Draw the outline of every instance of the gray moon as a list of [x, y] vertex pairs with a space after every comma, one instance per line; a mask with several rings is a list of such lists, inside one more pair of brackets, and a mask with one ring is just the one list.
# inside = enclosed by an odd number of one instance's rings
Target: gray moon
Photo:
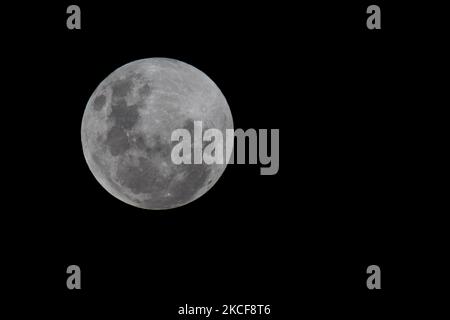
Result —
[[171, 154], [174, 143], [171, 139], [172, 130], [183, 128], [188, 129], [193, 138], [194, 121], [203, 121], [203, 132], [209, 128], [221, 129], [225, 140], [225, 129], [233, 129], [232, 114], [225, 98], [213, 81], [201, 71], [188, 64], [177, 60], [164, 58], [150, 58], [131, 62], [117, 69], [100, 83], [90, 98], [84, 111], [81, 128], [81, 137], [84, 156], [91, 171], [97, 180], [110, 194], [126, 203], [140, 208], [158, 210], [178, 207], [191, 202], [206, 193], [217, 181], [225, 170], [227, 161], [223, 164], [174, 164], [171, 159]]

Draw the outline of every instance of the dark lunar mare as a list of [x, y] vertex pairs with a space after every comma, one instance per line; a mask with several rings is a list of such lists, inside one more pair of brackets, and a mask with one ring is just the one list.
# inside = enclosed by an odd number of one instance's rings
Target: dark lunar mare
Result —
[[167, 190], [168, 182], [166, 178], [159, 174], [158, 168], [153, 165], [150, 160], [145, 157], [139, 157], [139, 166], [120, 164], [117, 173], [117, 177], [122, 185], [129, 188], [134, 194], [138, 194], [145, 193], [160, 196]]
[[122, 98], [128, 95], [132, 89], [133, 83], [130, 76], [122, 80], [117, 80], [111, 85], [113, 96], [118, 98]]
[[121, 184], [127, 187], [135, 194], [140, 194], [145, 193], [160, 197], [167, 193], [172, 176], [167, 178], [159, 173], [159, 168], [154, 165], [151, 160], [156, 155], [166, 160], [166, 162], [170, 164], [171, 144], [164, 144], [158, 135], [154, 136], [155, 144], [152, 148], [148, 145], [143, 135], [139, 133], [135, 133], [131, 138], [131, 147], [139, 150], [143, 150], [146, 154], [146, 157], [140, 157], [138, 160], [139, 164], [137, 166], [126, 164], [122, 161], [119, 166], [117, 174]]
[[142, 97], [146, 97], [150, 95], [151, 93], [151, 89], [149, 85], [149, 84], [145, 83], [142, 87], [138, 89], [139, 96], [142, 98]]
[[[164, 142], [158, 134], [153, 137], [155, 142], [153, 147], [147, 146], [142, 138], [136, 137], [135, 147], [146, 150], [148, 158], [139, 158], [139, 166], [120, 166], [118, 174], [121, 184], [131, 189], [134, 194], [149, 194], [153, 197], [139, 203], [141, 206], [151, 208], [166, 208], [175, 206], [186, 203], [192, 200], [195, 195], [205, 184], [211, 173], [211, 166], [204, 164], [184, 164], [178, 165], [172, 164], [171, 158], [171, 151], [176, 142]], [[149, 159], [156, 155], [162, 157], [172, 168], [172, 172], [168, 177], [164, 177]], [[188, 119], [184, 124], [183, 128], [187, 129], [193, 138], [194, 130], [194, 123], [192, 119]], [[172, 182], [178, 173], [184, 173], [184, 178], [180, 181]], [[167, 197], [167, 193], [172, 194]]]
[[93, 107], [95, 111], [100, 111], [102, 109], [106, 102], [106, 96], [102, 94], [101, 94], [94, 99], [93, 103]]
[[135, 126], [139, 119], [139, 108], [141, 107], [140, 103], [128, 106], [126, 100], [123, 98], [131, 91], [132, 85], [132, 81], [130, 77], [122, 80], [118, 80], [112, 84], [113, 97], [111, 107], [111, 111], [108, 117], [108, 121], [112, 122], [113, 125], [107, 134], [105, 143], [108, 147], [112, 156], [117, 156], [125, 153], [130, 147], [130, 141], [128, 137], [127, 132]]

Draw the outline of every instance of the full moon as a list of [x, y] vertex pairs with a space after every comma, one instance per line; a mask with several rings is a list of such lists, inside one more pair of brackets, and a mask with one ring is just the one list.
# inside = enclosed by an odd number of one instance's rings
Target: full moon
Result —
[[209, 164], [174, 164], [171, 158], [172, 149], [175, 143], [171, 139], [172, 132], [177, 129], [185, 128], [194, 136], [194, 121], [202, 121], [203, 129], [214, 128], [220, 130], [225, 137], [225, 129], [233, 129], [233, 121], [230, 109], [224, 96], [212, 80], [201, 71], [188, 64], [177, 60], [164, 58], [150, 58], [131, 62], [117, 69], [99, 84], [88, 101], [83, 116], [81, 128], [81, 139], [84, 156], [89, 168], [99, 183], [113, 196], [128, 204], [145, 209], [167, 209], [182, 206], [202, 196], [215, 184], [225, 170], [227, 161], [222, 164], [217, 163]]

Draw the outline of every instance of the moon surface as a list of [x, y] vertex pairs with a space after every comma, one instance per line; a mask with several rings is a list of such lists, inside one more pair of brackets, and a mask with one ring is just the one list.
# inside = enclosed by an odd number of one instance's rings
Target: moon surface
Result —
[[81, 137], [84, 156], [91, 171], [97, 180], [110, 194], [128, 204], [145, 209], [167, 209], [182, 206], [202, 196], [215, 184], [225, 170], [227, 161], [222, 164], [173, 164], [171, 157], [172, 147], [178, 142], [171, 142], [172, 131], [181, 128], [188, 129], [193, 140], [194, 121], [202, 121], [204, 133], [208, 128], [219, 129], [225, 138], [225, 129], [233, 129], [233, 121], [230, 109], [224, 96], [212, 80], [201, 71], [188, 64], [177, 60], [164, 58], [150, 58], [131, 62], [119, 68], [102, 81], [90, 98], [84, 112], [81, 128]]

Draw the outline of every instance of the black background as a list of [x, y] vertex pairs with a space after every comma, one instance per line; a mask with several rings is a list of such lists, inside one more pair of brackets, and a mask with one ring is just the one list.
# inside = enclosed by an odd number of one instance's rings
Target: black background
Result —
[[[24, 191], [17, 182], [19, 212], [13, 214], [18, 232], [10, 239], [19, 246], [11, 265], [23, 274], [15, 283], [20, 293], [35, 297], [38, 306], [55, 316], [120, 315], [130, 317], [176, 318], [179, 305], [273, 304], [271, 319], [295, 318], [307, 313], [317, 316], [344, 315], [354, 318], [378, 317], [394, 306], [401, 310], [400, 298], [410, 294], [427, 280], [417, 275], [412, 281], [412, 266], [419, 266], [420, 232], [416, 228], [424, 202], [417, 189], [416, 146], [421, 138], [421, 97], [416, 89], [427, 42], [431, 40], [418, 25], [411, 24], [411, 13], [407, 7], [376, 1], [382, 11], [382, 30], [366, 30], [366, 8], [372, 2], [299, 4], [250, 2], [246, 3], [218, 2], [186, 4], [145, 1], [123, 3], [75, 1], [81, 8], [82, 30], [67, 30], [65, 9], [72, 3], [37, 4], [22, 10], [22, 21], [9, 27], [24, 36], [8, 36], [21, 59], [21, 67], [33, 71], [32, 88], [17, 93], [26, 106], [27, 156], [15, 160], [31, 176]], [[112, 197], [98, 184], [85, 162], [81, 147], [80, 128], [85, 105], [97, 85], [115, 69], [130, 61], [151, 57], [169, 57], [189, 63], [206, 73], [221, 89], [231, 107], [235, 128], [280, 129], [280, 169], [276, 176], [260, 176], [258, 165], [230, 165], [212, 190], [194, 202], [176, 209], [153, 212], [135, 208]], [[66, 268], [73, 263], [82, 269], [82, 291], [66, 289]], [[373, 263], [382, 269], [382, 291], [366, 289], [366, 268]]]

